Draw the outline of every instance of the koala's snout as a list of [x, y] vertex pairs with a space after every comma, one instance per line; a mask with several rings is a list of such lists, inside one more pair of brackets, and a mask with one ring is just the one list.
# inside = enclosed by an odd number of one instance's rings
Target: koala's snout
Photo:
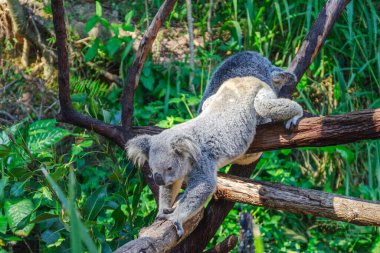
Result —
[[162, 175], [158, 173], [154, 173], [154, 177], [153, 175], [154, 180], [157, 185], [163, 185], [165, 184], [163, 179]]

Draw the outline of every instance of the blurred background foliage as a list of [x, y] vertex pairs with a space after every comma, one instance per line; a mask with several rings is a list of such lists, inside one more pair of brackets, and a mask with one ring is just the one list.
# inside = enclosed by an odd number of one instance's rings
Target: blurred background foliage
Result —
[[[155, 202], [139, 171], [126, 160], [124, 152], [114, 144], [90, 131], [57, 122], [53, 119], [59, 110], [55, 70], [47, 76], [41, 68], [41, 56], [32, 51], [29, 66], [21, 66], [22, 42], [15, 36], [5, 36], [7, 28], [4, 24], [0, 29], [0, 224], [0, 252], [65, 252], [70, 251], [109, 252], [137, 236], [139, 230], [153, 221], [157, 210]], [[186, 8], [183, 2], [178, 3], [159, 34], [151, 55], [144, 68], [135, 101], [135, 125], [156, 125], [167, 128], [195, 117], [198, 104], [213, 70], [227, 56], [242, 50], [255, 50], [267, 57], [275, 64], [286, 69], [324, 4], [321, 0], [296, 1], [210, 0], [193, 1], [194, 30], [196, 51], [194, 72], [189, 66]], [[74, 107], [81, 112], [109, 123], [119, 124], [121, 84], [131, 64], [140, 38], [163, 1], [159, 0], [124, 1], [114, 0], [94, 2], [95, 1], [65, 1], [71, 57], [71, 84]], [[316, 115], [341, 114], [361, 109], [380, 108], [380, 1], [351, 1], [334, 27], [323, 48], [297, 87], [296, 99], [307, 110]], [[358, 197], [374, 201], [380, 200], [380, 141], [363, 141], [358, 143], [321, 148], [307, 148], [265, 152], [252, 178]], [[362, 227], [306, 215], [294, 214], [237, 203], [211, 242], [209, 247], [238, 232], [238, 214], [242, 211], [251, 212], [260, 233], [255, 239], [256, 252], [380, 252], [380, 230], [374, 227]], [[50, 1], [37, 0], [34, 11], [47, 20], [46, 27], [52, 29]], [[1, 1], [0, 16], [6, 16], [6, 5]], [[190, 73], [194, 75], [193, 83], [189, 84]], [[48, 43], [54, 43], [54, 38], [49, 38]]]

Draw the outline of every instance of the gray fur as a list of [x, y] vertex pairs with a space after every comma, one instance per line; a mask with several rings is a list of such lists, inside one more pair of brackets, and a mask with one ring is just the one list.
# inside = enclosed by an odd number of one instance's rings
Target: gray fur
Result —
[[[128, 157], [140, 165], [147, 160], [155, 178], [156, 183], [160, 184], [160, 191], [159, 212], [157, 218], [171, 220], [176, 224], [178, 235], [181, 236], [183, 232], [182, 223], [197, 211], [216, 190], [216, 173], [217, 169], [230, 163], [247, 163], [253, 157], [245, 154], [255, 136], [257, 124], [273, 121], [287, 121], [288, 126], [295, 123], [302, 115], [302, 109], [296, 102], [286, 99], [277, 99], [277, 92], [282, 85], [295, 81], [294, 75], [275, 67], [265, 58], [254, 52], [243, 52], [229, 58], [221, 64], [214, 74], [201, 103], [201, 112], [198, 117], [173, 127], [153, 136], [146, 135], [134, 138], [127, 143]], [[187, 187], [183, 195], [179, 198], [177, 207], [172, 207], [183, 180], [187, 181]]]

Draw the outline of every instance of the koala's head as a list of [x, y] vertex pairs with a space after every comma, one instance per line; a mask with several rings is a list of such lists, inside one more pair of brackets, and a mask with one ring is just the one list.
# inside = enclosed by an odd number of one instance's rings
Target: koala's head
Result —
[[277, 96], [282, 87], [286, 85], [290, 85], [294, 84], [297, 80], [296, 76], [292, 73], [287, 71], [282, 70], [281, 68], [275, 67], [272, 70], [271, 75], [272, 79], [272, 83], [275, 93], [276, 91]]
[[169, 134], [165, 131], [160, 134], [151, 136], [149, 135], [141, 135], [130, 140], [127, 144], [127, 156], [137, 165], [141, 167], [147, 160], [152, 171], [154, 181], [158, 185], [170, 185], [189, 174], [192, 168], [196, 165], [200, 152], [198, 147], [191, 136], [179, 133], [175, 134]]

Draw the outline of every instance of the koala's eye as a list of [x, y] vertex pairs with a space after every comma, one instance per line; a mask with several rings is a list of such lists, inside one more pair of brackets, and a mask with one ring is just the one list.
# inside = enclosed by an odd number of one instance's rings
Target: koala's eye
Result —
[[171, 171], [172, 169], [172, 167], [168, 167], [168, 169], [166, 170]]

